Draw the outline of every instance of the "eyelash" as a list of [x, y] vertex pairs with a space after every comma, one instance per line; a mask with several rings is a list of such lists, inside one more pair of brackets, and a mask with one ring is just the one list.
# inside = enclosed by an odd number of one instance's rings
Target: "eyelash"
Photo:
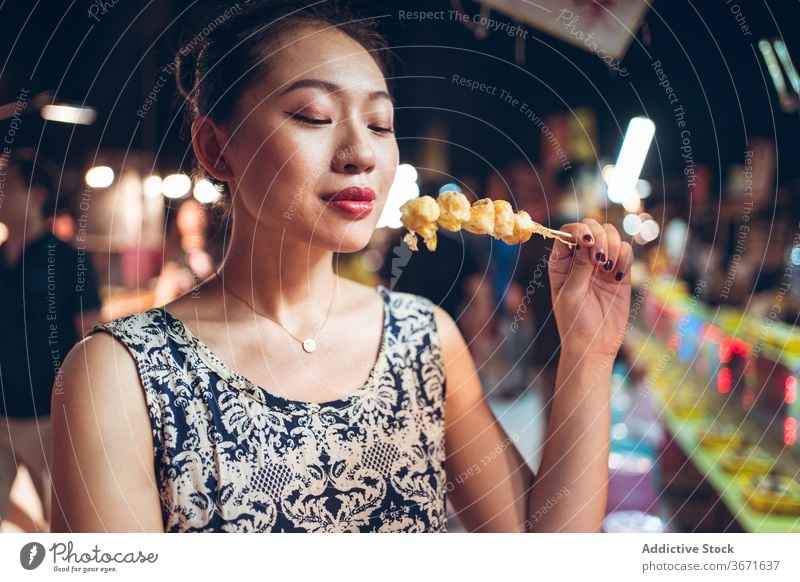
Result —
[[[331, 120], [312, 118], [298, 114], [289, 114], [292, 118], [304, 123], [315, 126], [319, 126], [331, 124]], [[394, 133], [394, 129], [385, 127], [375, 126], [370, 126], [370, 128], [377, 133], [386, 134]]]
[[378, 133], [390, 134], [394, 133], [394, 128], [389, 128], [376, 126], [372, 126], [369, 128]]
[[331, 120], [317, 119], [311, 118], [298, 114], [289, 114], [292, 118], [308, 124], [315, 125], [326, 125], [331, 123]]

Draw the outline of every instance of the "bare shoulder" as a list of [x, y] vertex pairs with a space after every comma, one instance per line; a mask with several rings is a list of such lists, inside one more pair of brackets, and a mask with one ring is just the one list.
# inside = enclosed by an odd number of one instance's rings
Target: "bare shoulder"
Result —
[[[108, 391], [109, 382], [121, 386], [135, 385], [139, 383], [138, 369], [128, 349], [109, 333], [97, 332], [86, 337], [76, 344], [67, 355], [61, 367], [62, 380], [71, 384], [79, 383], [94, 392], [101, 391]], [[63, 390], [53, 390], [53, 404], [56, 405], [65, 398], [76, 398], [87, 393], [83, 390], [66, 391], [66, 384]], [[129, 389], [124, 392], [134, 392]], [[117, 396], [123, 397], [124, 393]]]
[[434, 317], [444, 357], [446, 361], [458, 356], [459, 353], [467, 349], [464, 339], [457, 325], [451, 316], [443, 309], [437, 305], [434, 308]]
[[52, 463], [53, 495], [51, 522], [53, 531], [162, 531], [160, 503], [153, 470], [153, 443], [148, 411], [136, 364], [127, 348], [107, 333], [95, 333], [81, 340], [67, 355], [61, 369], [61, 381], [54, 387], [51, 406], [53, 459]]
[[60, 369], [60, 381], [55, 384], [52, 396], [52, 415], [68, 413], [74, 416], [93, 414], [100, 423], [114, 422], [127, 412], [140, 417], [143, 411], [137, 405], [144, 401], [138, 370], [131, 354], [125, 346], [108, 333], [93, 333], [76, 344], [67, 355]]
[[216, 277], [210, 277], [189, 291], [173, 299], [160, 307], [180, 319], [213, 319], [225, 312], [219, 291], [218, 281]]
[[441, 307], [435, 306], [434, 313], [440, 343], [448, 388], [447, 393], [448, 410], [459, 414], [462, 406], [472, 406], [481, 401], [483, 393], [474, 360], [461, 332], [452, 317]]

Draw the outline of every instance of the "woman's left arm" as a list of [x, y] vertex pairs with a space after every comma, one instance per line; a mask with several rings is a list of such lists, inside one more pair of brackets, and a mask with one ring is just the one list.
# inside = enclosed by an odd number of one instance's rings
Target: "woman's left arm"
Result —
[[533, 474], [515, 446], [516, 435], [507, 435], [485, 400], [473, 358], [457, 326], [447, 313], [436, 307], [436, 320], [445, 368], [446, 382], [445, 427], [447, 484], [446, 489], [458, 519], [467, 531], [494, 532], [524, 531], [525, 515], [530, 486], [533, 482]]
[[633, 257], [631, 245], [622, 241], [616, 228], [609, 224], [601, 224], [592, 218], [566, 225], [560, 229], [572, 234], [580, 246], [572, 251], [562, 242], [555, 242], [548, 265], [554, 314], [561, 341], [561, 347], [554, 398], [542, 460], [529, 501], [527, 531], [600, 531], [606, 507], [610, 429], [610, 386], [613, 363], [623, 341], [629, 316], [631, 292], [630, 273]]
[[448, 493], [460, 520], [468, 531], [599, 531], [605, 511], [608, 469], [610, 379], [612, 364], [622, 342], [630, 308], [630, 270], [632, 250], [613, 226], [589, 219], [561, 227], [575, 236], [581, 247], [573, 251], [559, 241], [554, 245], [548, 266], [555, 316], [562, 343], [554, 398], [541, 465], [536, 480], [515, 446], [516, 435], [507, 436], [485, 401], [472, 358], [456, 326], [444, 312], [437, 310], [437, 322], [441, 339], [447, 380], [446, 433]]

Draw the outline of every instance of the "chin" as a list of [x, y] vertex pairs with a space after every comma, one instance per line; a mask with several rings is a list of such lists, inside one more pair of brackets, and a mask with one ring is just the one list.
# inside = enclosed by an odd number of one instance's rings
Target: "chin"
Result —
[[369, 243], [373, 235], [375, 228], [375, 221], [370, 220], [366, 220], [358, 223], [351, 224], [348, 228], [342, 229], [333, 229], [321, 236], [317, 236], [316, 244], [333, 252], [346, 253], [354, 253], [363, 250]]

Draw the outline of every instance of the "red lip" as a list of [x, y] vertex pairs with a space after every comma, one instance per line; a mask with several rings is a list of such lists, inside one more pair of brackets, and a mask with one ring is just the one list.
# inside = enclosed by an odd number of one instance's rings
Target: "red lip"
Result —
[[375, 200], [376, 196], [373, 190], [367, 187], [352, 186], [343, 189], [333, 194], [323, 196], [323, 199], [327, 201], [347, 201], [372, 202]]
[[367, 187], [351, 186], [331, 195], [323, 196], [323, 199], [328, 203], [328, 207], [336, 210], [352, 218], [359, 219], [364, 218], [371, 214], [374, 208], [375, 194], [373, 190]]

